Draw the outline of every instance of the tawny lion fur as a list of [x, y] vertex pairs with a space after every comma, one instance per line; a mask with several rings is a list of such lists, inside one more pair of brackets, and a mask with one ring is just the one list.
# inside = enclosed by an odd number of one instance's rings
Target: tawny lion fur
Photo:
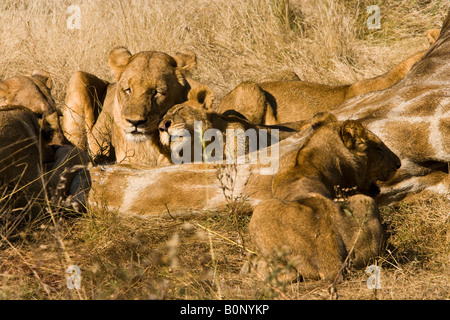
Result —
[[[256, 145], [251, 147], [269, 146], [280, 141], [305, 128], [310, 124], [309, 120], [284, 125], [270, 126], [256, 125], [240, 117], [232, 115], [224, 115], [208, 110], [214, 98], [212, 91], [206, 86], [198, 86], [190, 91], [186, 102], [173, 107], [165, 114], [160, 123], [159, 127], [161, 144], [172, 154], [173, 152], [177, 153], [181, 149], [190, 149], [191, 156], [190, 161], [194, 162], [194, 152], [202, 151], [210, 145], [211, 140], [201, 142], [202, 146], [202, 150], [195, 150], [195, 130], [199, 131], [200, 128], [194, 128], [195, 123], [201, 123], [201, 134], [208, 130], [217, 130], [223, 138], [223, 158], [230, 156], [228, 148], [229, 139], [234, 139], [233, 145], [235, 149], [233, 151], [234, 156], [246, 154], [255, 150], [250, 150], [249, 137], [243, 139], [238, 137], [240, 133], [245, 134], [254, 135]], [[273, 129], [278, 130], [276, 134], [272, 136]], [[323, 115], [325, 119], [330, 114]], [[319, 122], [318, 118], [313, 121]], [[200, 140], [203, 137], [196, 137]], [[265, 138], [264, 142], [260, 141]], [[190, 143], [189, 146], [184, 144]]]
[[27, 108], [20, 106], [2, 106], [0, 109], [0, 159], [2, 169], [0, 172], [0, 187], [6, 187], [10, 189], [14, 197], [19, 199], [20, 205], [24, 206], [34, 197], [43, 197], [44, 185], [41, 179], [46, 169], [45, 166], [52, 162], [55, 155], [49, 145], [51, 140], [49, 135], [39, 127], [38, 121], [33, 112]]
[[93, 75], [81, 71], [74, 74], [69, 81], [66, 98], [66, 106], [63, 111], [63, 129], [68, 139], [79, 148], [88, 150], [96, 162], [107, 161], [114, 161], [118, 163], [135, 163], [153, 165], [169, 164], [170, 160], [161, 148], [159, 143], [158, 128], [160, 117], [172, 106], [186, 101], [188, 92], [195, 81], [188, 82], [184, 75], [195, 66], [196, 62], [195, 54], [191, 52], [177, 54], [172, 57], [162, 52], [150, 51], [141, 52], [133, 55], [124, 47], [119, 47], [112, 50], [109, 57], [109, 65], [116, 82], [109, 83]]
[[55, 102], [51, 94], [53, 83], [52, 79], [49, 73], [43, 70], [34, 70], [31, 76], [18, 76], [7, 79], [0, 82], [0, 106], [22, 106], [32, 111], [39, 119], [39, 124], [42, 129], [50, 134], [51, 144], [56, 145], [62, 145], [67, 142], [62, 131], [59, 118], [60, 114], [60, 110], [56, 106]]
[[[379, 138], [355, 121], [328, 123], [318, 128], [300, 150], [292, 152], [283, 159], [280, 170], [274, 177], [272, 183], [273, 197], [260, 203], [255, 208], [249, 226], [249, 232], [254, 244], [263, 255], [269, 257], [277, 254], [277, 250], [282, 250], [292, 261], [296, 270], [303, 278], [332, 280], [337, 278], [350, 258], [353, 266], [361, 268], [380, 253], [383, 243], [383, 231], [375, 202], [372, 197], [377, 191], [375, 181], [386, 180], [393, 176], [400, 165], [400, 160], [384, 144]], [[352, 189], [361, 194], [351, 195], [341, 203], [333, 200], [339, 196], [338, 189]]]
[[[240, 84], [221, 100], [217, 108], [217, 112], [225, 114], [236, 114], [246, 118], [252, 123], [271, 125], [308, 119], [318, 112], [330, 111], [346, 100], [366, 93], [384, 89], [392, 86], [405, 77], [416, 62], [428, 51], [424, 50], [410, 56], [388, 72], [375, 78], [359, 81], [353, 84], [337, 86], [332, 86], [316, 83], [301, 81], [269, 81], [258, 83], [248, 81]], [[440, 30], [430, 30], [427, 34], [430, 44], [434, 42]]]

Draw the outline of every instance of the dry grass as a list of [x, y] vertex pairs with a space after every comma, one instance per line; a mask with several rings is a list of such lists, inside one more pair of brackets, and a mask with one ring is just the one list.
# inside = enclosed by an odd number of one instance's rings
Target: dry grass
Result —
[[[254, 272], [241, 276], [241, 269], [251, 257], [252, 246], [243, 248], [241, 244], [250, 242], [247, 234], [248, 215], [239, 215], [237, 220], [228, 214], [186, 219], [159, 218], [149, 219], [122, 217], [114, 213], [104, 211], [85, 215], [74, 219], [60, 219], [56, 224], [59, 234], [50, 220], [21, 241], [5, 244], [0, 256], [0, 288], [3, 299], [274, 299], [329, 299], [328, 284], [318, 281], [310, 281], [284, 284], [278, 280], [287, 263], [282, 256], [276, 261], [272, 261], [276, 267], [271, 274], [264, 276]], [[450, 279], [449, 265], [450, 203], [448, 199], [435, 197], [427, 200], [426, 206], [421, 201], [395, 208], [384, 208], [383, 215], [385, 222], [389, 223], [390, 237], [388, 251], [377, 261], [381, 269], [381, 290], [368, 290], [366, 283], [368, 276], [363, 270], [353, 270], [348, 275], [348, 279], [337, 284], [339, 299], [450, 299], [448, 287]], [[72, 262], [82, 269], [82, 289], [78, 292], [67, 288], [65, 270]]]
[[[18, 74], [28, 74], [35, 68], [44, 68], [52, 74], [55, 84], [53, 93], [58, 104], [63, 105], [66, 82], [72, 73], [81, 69], [110, 80], [106, 62], [109, 51], [117, 45], [126, 45], [133, 52], [144, 50], [157, 50], [172, 53], [188, 47], [198, 55], [198, 67], [192, 76], [212, 87], [218, 100], [243, 80], [258, 79], [282, 69], [292, 69], [304, 80], [332, 84], [343, 84], [381, 74], [408, 56], [429, 46], [423, 34], [427, 29], [440, 27], [448, 8], [447, 1], [334, 0], [291, 1], [291, 11], [286, 14], [283, 0], [208, 0], [186, 1], [177, 0], [37, 1], [1, 1], [0, 52], [0, 75], [2, 79]], [[67, 217], [67, 211], [56, 207], [41, 216], [39, 222], [23, 230], [17, 240], [0, 239], [0, 297], [4, 299], [178, 299], [328, 299], [328, 285], [318, 282], [283, 284], [277, 281], [280, 270], [276, 269], [269, 278], [256, 274], [240, 276], [241, 267], [249, 260], [247, 225], [250, 216], [240, 213], [241, 202], [235, 206], [230, 201], [231, 214], [185, 219], [142, 219], [126, 217], [105, 210]], [[382, 271], [382, 290], [367, 290], [365, 271], [352, 271], [347, 281], [337, 284], [340, 299], [450, 299], [449, 241], [450, 233], [449, 221], [450, 201], [444, 197], [433, 197], [383, 209], [383, 216], [391, 235], [388, 250], [379, 260]], [[65, 271], [70, 264], [79, 265], [82, 271], [82, 289], [77, 291], [67, 289]], [[382, 29], [371, 31], [364, 26], [367, 18], [366, 7], [370, 4], [380, 4]], [[66, 28], [67, 6], [77, 4], [81, 7], [82, 30], [70, 30]], [[281, 256], [277, 264], [286, 265]]]

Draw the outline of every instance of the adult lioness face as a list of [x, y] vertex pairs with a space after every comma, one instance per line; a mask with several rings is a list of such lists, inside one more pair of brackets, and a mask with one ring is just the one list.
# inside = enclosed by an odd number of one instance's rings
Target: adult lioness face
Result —
[[126, 49], [122, 47], [114, 49], [111, 53], [109, 61], [110, 66], [117, 79], [114, 113], [115, 123], [124, 131], [127, 141], [143, 141], [149, 139], [153, 133], [157, 131], [160, 119], [169, 108], [186, 100], [189, 88], [183, 72], [195, 65], [195, 55], [178, 54], [173, 57], [161, 52], [147, 51], [133, 55]]

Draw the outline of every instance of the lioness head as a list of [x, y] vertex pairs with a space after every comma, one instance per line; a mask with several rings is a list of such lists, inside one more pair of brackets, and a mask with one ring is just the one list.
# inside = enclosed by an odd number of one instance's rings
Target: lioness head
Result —
[[145, 51], [132, 55], [125, 47], [119, 47], [112, 50], [109, 59], [109, 65], [117, 83], [114, 106], [114, 121], [124, 132], [127, 140], [140, 142], [149, 139], [153, 133], [157, 131], [160, 118], [171, 107], [186, 100], [189, 86], [185, 78], [185, 73], [196, 65], [196, 55], [192, 53], [175, 54], [173, 57], [161, 52], [151, 51]]
[[54, 100], [51, 94], [53, 83], [50, 75], [46, 72], [42, 70], [35, 70], [30, 77], [26, 76], [17, 76], [0, 82], [0, 106], [15, 105], [26, 107], [30, 110], [38, 117], [40, 126], [51, 138], [51, 144], [57, 145], [61, 145], [66, 142], [59, 121], [59, 113]]
[[[335, 196], [335, 188], [356, 188], [358, 192], [371, 196], [377, 195], [380, 191], [377, 185], [377, 181], [385, 181], [391, 178], [401, 166], [399, 158], [374, 134], [357, 121], [350, 120], [343, 122], [336, 122], [326, 123], [316, 129], [302, 148], [281, 160], [279, 172], [273, 178], [273, 188], [277, 196], [292, 198], [298, 193], [292, 183], [303, 178], [318, 180], [321, 185], [326, 187], [329, 193]], [[300, 183], [298, 187], [302, 189], [304, 185]]]

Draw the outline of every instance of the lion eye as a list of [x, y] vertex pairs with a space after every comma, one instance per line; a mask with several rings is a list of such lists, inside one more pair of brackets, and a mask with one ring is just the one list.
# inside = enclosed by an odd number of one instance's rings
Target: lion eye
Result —
[[131, 93], [131, 88], [127, 88], [123, 90], [127, 95], [130, 95]]

